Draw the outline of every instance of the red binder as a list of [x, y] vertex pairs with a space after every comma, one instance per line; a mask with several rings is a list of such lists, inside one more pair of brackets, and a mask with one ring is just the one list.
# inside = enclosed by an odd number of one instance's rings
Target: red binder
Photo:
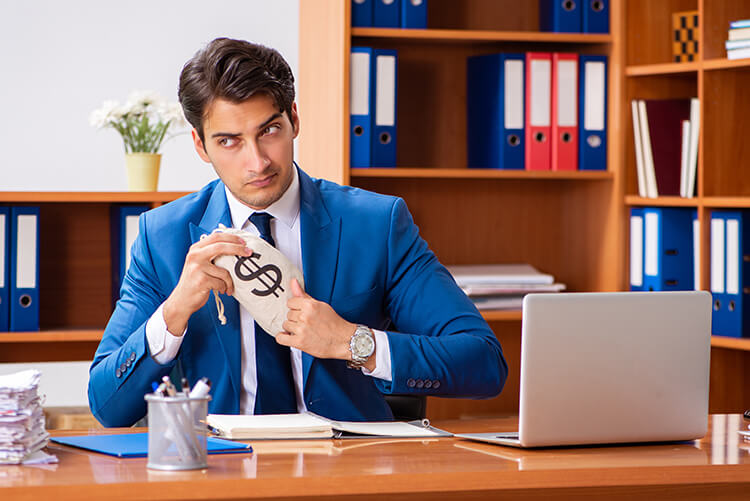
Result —
[[551, 156], [550, 138], [551, 126], [551, 53], [542, 53], [528, 52], [526, 56], [526, 119], [525, 164], [526, 170], [550, 170]]
[[578, 65], [578, 55], [574, 53], [552, 53], [552, 107], [551, 114], [552, 118], [551, 135], [551, 170], [568, 171], [574, 171], [578, 169]]

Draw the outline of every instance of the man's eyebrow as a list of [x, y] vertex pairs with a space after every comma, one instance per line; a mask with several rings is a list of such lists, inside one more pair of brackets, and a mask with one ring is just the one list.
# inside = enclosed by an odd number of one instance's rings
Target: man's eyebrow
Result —
[[261, 124], [258, 127], [259, 130], [263, 129], [271, 122], [281, 117], [283, 113], [277, 112]]
[[[282, 113], [277, 112], [270, 117], [262, 123], [256, 128], [259, 130], [264, 129], [269, 123], [281, 117]], [[223, 137], [239, 137], [243, 134], [239, 133], [217, 132], [211, 135], [212, 138]]]

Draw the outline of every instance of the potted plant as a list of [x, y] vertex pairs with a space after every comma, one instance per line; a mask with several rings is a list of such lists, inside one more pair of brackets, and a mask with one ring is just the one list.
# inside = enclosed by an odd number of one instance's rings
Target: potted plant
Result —
[[100, 108], [93, 111], [90, 116], [90, 125], [100, 129], [112, 127], [119, 132], [124, 142], [129, 191], [156, 191], [161, 157], [159, 150], [169, 130], [186, 127], [186, 123], [179, 103], [166, 101], [157, 94], [150, 91], [135, 91], [129, 97], [126, 103], [122, 105], [115, 101], [105, 101]]

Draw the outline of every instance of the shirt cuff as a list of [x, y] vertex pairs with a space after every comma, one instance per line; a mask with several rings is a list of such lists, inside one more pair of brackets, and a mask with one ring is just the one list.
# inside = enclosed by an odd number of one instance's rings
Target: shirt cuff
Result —
[[174, 360], [178, 352], [187, 329], [183, 331], [182, 336], [175, 336], [168, 331], [163, 315], [163, 303], [149, 319], [146, 325], [146, 336], [152, 358], [160, 365], [164, 365]]
[[376, 343], [375, 357], [376, 357], [376, 368], [371, 373], [364, 368], [362, 368], [362, 372], [366, 375], [390, 382], [392, 381], [392, 374], [390, 348], [387, 334], [385, 332], [373, 329]]

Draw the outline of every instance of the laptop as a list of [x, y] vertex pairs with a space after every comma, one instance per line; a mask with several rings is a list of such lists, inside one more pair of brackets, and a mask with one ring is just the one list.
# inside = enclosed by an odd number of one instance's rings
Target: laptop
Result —
[[712, 298], [707, 291], [678, 292], [565, 293], [531, 294], [524, 297], [522, 322], [519, 433], [474, 433], [454, 435], [463, 438], [516, 447], [537, 447], [689, 440], [703, 437], [707, 431]]

